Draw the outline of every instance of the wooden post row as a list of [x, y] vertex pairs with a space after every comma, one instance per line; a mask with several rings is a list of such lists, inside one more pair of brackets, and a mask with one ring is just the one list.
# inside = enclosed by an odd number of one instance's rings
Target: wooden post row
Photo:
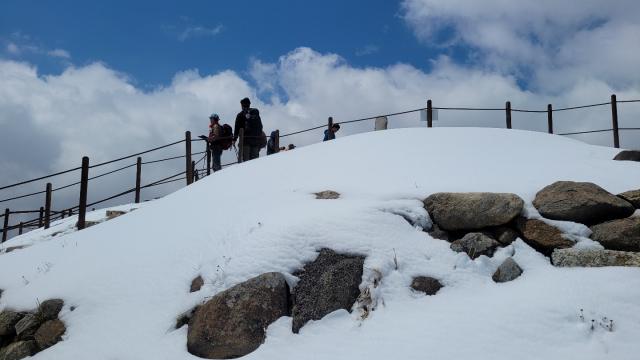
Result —
[[141, 157], [137, 157], [137, 161], [136, 180], [135, 200], [135, 204], [140, 202], [140, 196], [141, 176], [141, 165], [142, 167]]
[[550, 104], [549, 103], [547, 107], [548, 119], [548, 132], [549, 134], [553, 134], [553, 126], [552, 109], [552, 105]]
[[332, 132], [333, 124], [333, 119], [334, 118], [330, 117], [328, 119], [328, 131], [327, 140], [332, 140], [333, 136], [333, 130]]
[[238, 163], [242, 163], [243, 161], [244, 141], [244, 129], [242, 128], [240, 129], [239, 130], [239, 135], [238, 140], [239, 138], [238, 147]]
[[433, 101], [429, 100], [427, 102], [427, 125], [430, 129], [432, 126], [433, 117], [432, 110], [432, 102]]
[[279, 142], [279, 130], [277, 129], [276, 131], [274, 143], [274, 148], [275, 146], [274, 152], [277, 153], [280, 151]]
[[511, 129], [512, 128], [511, 121], [511, 105], [510, 101], [507, 101], [506, 104], [506, 123], [507, 129]]
[[51, 201], [52, 189], [52, 185], [51, 183], [47, 183], [46, 188], [46, 194], [45, 209], [44, 228], [47, 229], [50, 227], [51, 211]]
[[82, 160], [81, 180], [78, 218], [78, 230], [81, 230], [85, 228], [86, 207], [87, 201], [88, 182], [89, 170], [89, 158], [85, 156]]
[[617, 113], [617, 103], [616, 96], [615, 94], [611, 95], [612, 118], [613, 127], [614, 147], [616, 148], [620, 148], [619, 141], [618, 116]]
[[7, 239], [8, 227], [10, 211], [8, 207], [5, 211], [4, 222], [2, 240], [2, 242], [5, 242]]
[[186, 178], [187, 186], [191, 184], [193, 179], [192, 169], [191, 150], [191, 135], [190, 131], [186, 131], [185, 135], [186, 157]]

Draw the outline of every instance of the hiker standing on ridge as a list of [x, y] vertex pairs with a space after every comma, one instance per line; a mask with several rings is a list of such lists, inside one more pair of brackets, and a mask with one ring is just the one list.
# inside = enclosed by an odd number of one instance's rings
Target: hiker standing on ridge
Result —
[[233, 144], [234, 148], [238, 137], [240, 129], [244, 129], [243, 157], [243, 161], [248, 161], [259, 157], [260, 146], [260, 142], [262, 134], [262, 124], [258, 109], [250, 108], [250, 101], [247, 97], [240, 101], [242, 109], [238, 114], [236, 118], [234, 131]]
[[276, 131], [272, 131], [269, 139], [267, 145], [267, 155], [270, 155], [276, 153], [275, 142]]
[[219, 123], [219, 116], [215, 113], [210, 116], [210, 129], [209, 136], [206, 142], [209, 142], [211, 154], [213, 171], [215, 172], [221, 169], [221, 157], [223, 149], [220, 143], [223, 131], [222, 127]]
[[324, 131], [324, 137], [323, 141], [325, 141], [335, 139], [335, 133], [340, 129], [340, 125], [338, 124], [333, 124], [332, 127], [332, 133], [330, 139], [329, 136], [329, 131], [328, 129]]

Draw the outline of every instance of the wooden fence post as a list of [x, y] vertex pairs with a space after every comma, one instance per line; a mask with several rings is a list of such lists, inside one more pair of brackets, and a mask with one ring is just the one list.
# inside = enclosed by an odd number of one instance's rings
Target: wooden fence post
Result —
[[244, 141], [244, 129], [242, 128], [240, 129], [239, 130], [239, 135], [238, 140], [239, 138], [238, 147], [238, 163], [242, 163], [243, 161]]
[[78, 220], [78, 230], [81, 230], [85, 228], [86, 207], [87, 201], [88, 184], [89, 168], [89, 158], [85, 156], [82, 160], [81, 181], [80, 192]]
[[432, 110], [432, 102], [433, 101], [429, 100], [427, 102], [427, 125], [430, 129], [432, 126], [433, 117]]
[[47, 183], [46, 188], [46, 196], [45, 209], [45, 213], [44, 228], [47, 229], [50, 227], [51, 211], [51, 201], [52, 189], [52, 185], [51, 183]]
[[44, 223], [44, 207], [40, 207], [39, 216], [39, 221], [38, 226], [39, 228], [43, 227]]
[[617, 113], [617, 103], [616, 96], [615, 94], [611, 95], [612, 118], [613, 127], [614, 145], [615, 148], [620, 148], [619, 141], [618, 116]]
[[512, 128], [511, 121], [511, 105], [510, 101], [507, 101], [506, 104], [506, 121], [507, 129], [511, 129]]
[[207, 175], [208, 177], [211, 173], [211, 159], [210, 144], [208, 141], [204, 141], [206, 142], [206, 152], [207, 170]]
[[19, 235], [22, 235], [23, 231], [24, 224], [25, 223], [21, 222], [19, 224]]
[[191, 135], [190, 131], [186, 131], [185, 135], [186, 155], [186, 178], [187, 186], [191, 184], [193, 180], [192, 168], [191, 151]]
[[279, 131], [277, 128], [275, 135], [274, 145], [275, 149], [274, 148], [274, 153], [278, 153], [280, 151], [279, 142]]
[[10, 211], [8, 207], [5, 211], [4, 222], [2, 240], [2, 242], [5, 242], [7, 239], [8, 227]]
[[333, 136], [333, 130], [332, 132], [333, 124], [333, 119], [334, 118], [330, 117], [328, 119], [328, 129], [327, 140], [332, 140]]
[[547, 107], [548, 119], [548, 132], [549, 134], [553, 134], [553, 126], [552, 109], [552, 105], [550, 104], [549, 103]]
[[140, 194], [141, 178], [141, 174], [142, 164], [141, 157], [137, 157], [136, 181], [135, 199], [135, 203], [139, 203], [140, 201]]
[[62, 216], [61, 214], [62, 217], [60, 218], [64, 219], [66, 214], [66, 212], [67, 211], [63, 210], [61, 212]]

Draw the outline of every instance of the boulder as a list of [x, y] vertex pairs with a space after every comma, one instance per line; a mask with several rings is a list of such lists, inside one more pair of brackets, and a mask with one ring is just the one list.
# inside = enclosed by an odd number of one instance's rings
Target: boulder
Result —
[[541, 220], [519, 217], [515, 223], [517, 228], [525, 242], [538, 251], [546, 255], [555, 249], [561, 248], [569, 248], [576, 244], [575, 242], [562, 236], [562, 231], [555, 227], [547, 224]]
[[504, 245], [508, 245], [517, 239], [519, 235], [518, 232], [509, 227], [505, 226], [500, 226], [490, 229], [497, 241]]
[[521, 275], [523, 271], [515, 261], [510, 257], [505, 260], [498, 268], [495, 272], [492, 277], [493, 281], [497, 283], [502, 283], [506, 282], [511, 281], [517, 278]]
[[607, 249], [614, 250], [640, 252], [640, 217], [631, 217], [629, 218], [615, 220], [592, 226], [589, 228], [592, 232], [591, 239], [600, 243]]
[[42, 321], [52, 320], [56, 318], [63, 307], [64, 303], [62, 299], [52, 299], [44, 301], [40, 304], [39, 311], [42, 317]]
[[0, 313], [0, 336], [6, 336], [15, 334], [15, 326], [25, 315], [15, 312], [6, 310]]
[[419, 276], [412, 279], [411, 287], [413, 290], [425, 293], [427, 295], [434, 295], [444, 286], [437, 279], [423, 276]]
[[491, 257], [495, 249], [500, 245], [497, 241], [485, 234], [478, 232], [469, 233], [459, 240], [454, 241], [450, 246], [453, 251], [465, 253], [473, 260], [484, 254], [485, 256]]
[[640, 162], [640, 150], [624, 150], [616, 155], [613, 160], [626, 161], [633, 161]]
[[106, 219], [107, 221], [123, 215], [127, 213], [124, 211], [106, 210]]
[[305, 265], [298, 284], [293, 290], [293, 308], [292, 312], [293, 322], [292, 331], [297, 334], [301, 327], [311, 320], [317, 320], [334, 311], [341, 309], [350, 310], [360, 294], [359, 286], [362, 281], [364, 257], [353, 255], [338, 254], [329, 249], [322, 249], [317, 259], [310, 263]]
[[199, 276], [193, 280], [190, 287], [190, 293], [199, 291], [204, 284], [204, 281], [201, 276]]
[[26, 341], [16, 342], [8, 345], [7, 347], [0, 349], [0, 360], [18, 360], [23, 359], [27, 357], [35, 355], [39, 350], [36, 341], [30, 340], [32, 341]]
[[189, 322], [187, 340], [187, 346], [189, 353], [203, 358], [216, 359], [236, 358], [252, 352], [258, 348], [266, 336], [266, 328], [282, 316], [286, 316], [289, 312], [288, 300], [289, 292], [288, 286], [283, 275], [276, 272], [271, 272], [256, 277], [239, 284], [216, 295], [199, 308]]
[[40, 317], [33, 314], [27, 314], [15, 325], [15, 329], [18, 340], [32, 340], [35, 333], [38, 329], [42, 323]]
[[34, 336], [36, 342], [39, 348], [43, 350], [54, 345], [62, 340], [62, 336], [66, 331], [66, 327], [62, 321], [58, 319], [53, 319], [55, 320], [50, 320], [41, 325], [37, 331]]
[[326, 190], [328, 191], [324, 191], [314, 194], [316, 195], [316, 199], [338, 199], [340, 195], [340, 194], [334, 191]]
[[611, 220], [627, 217], [634, 213], [635, 209], [630, 203], [608, 192], [596, 184], [585, 182], [559, 181], [540, 190], [532, 203], [542, 216], [549, 219], [568, 221], [591, 225]]
[[514, 194], [502, 193], [437, 193], [430, 196], [423, 201], [424, 207], [429, 213], [434, 221], [441, 228], [447, 230], [469, 230], [480, 229], [486, 227], [503, 225], [511, 221], [521, 213], [525, 202], [518, 196]]
[[632, 252], [617, 251], [611, 250], [589, 250], [567, 249], [560, 249], [554, 251], [551, 257], [552, 264], [557, 267], [593, 267], [616, 266], [640, 267], [640, 254]]
[[632, 204], [636, 209], [640, 209], [640, 190], [634, 190], [625, 192], [622, 193], [617, 195], [617, 196], [626, 201]]

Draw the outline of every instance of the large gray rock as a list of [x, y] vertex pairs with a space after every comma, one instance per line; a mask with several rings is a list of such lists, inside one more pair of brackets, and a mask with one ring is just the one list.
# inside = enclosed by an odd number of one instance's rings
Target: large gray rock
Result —
[[640, 254], [632, 252], [628, 252], [609, 250], [589, 250], [567, 249], [560, 249], [554, 251], [551, 257], [553, 265], [557, 267], [593, 267], [616, 266], [640, 267]]
[[473, 230], [493, 226], [503, 225], [509, 222], [519, 215], [523, 209], [524, 201], [518, 196], [514, 194], [502, 193], [437, 193], [430, 196], [423, 201], [424, 207], [429, 213], [434, 221], [441, 228], [447, 230]]
[[34, 337], [37, 344], [40, 349], [45, 349], [54, 345], [62, 340], [62, 335], [66, 332], [66, 327], [62, 321], [58, 319], [54, 319], [46, 322], [42, 324], [35, 334]]
[[525, 242], [538, 251], [546, 255], [550, 253], [555, 249], [562, 248], [569, 248], [576, 244], [575, 242], [562, 236], [562, 231], [555, 227], [547, 224], [541, 220], [520, 217], [515, 222], [517, 228]]
[[189, 353], [203, 358], [218, 359], [236, 358], [250, 353], [258, 348], [266, 336], [266, 328], [282, 316], [288, 315], [289, 311], [288, 301], [289, 291], [288, 286], [283, 275], [276, 272], [271, 272], [253, 278], [224, 291], [216, 295], [199, 308], [189, 322], [187, 340], [187, 346]]
[[450, 246], [453, 251], [466, 253], [472, 261], [482, 255], [490, 257], [492, 256], [496, 248], [500, 245], [497, 241], [483, 233], [477, 232], [466, 234], [462, 239], [454, 241]]
[[33, 340], [33, 336], [38, 329], [42, 323], [41, 318], [33, 314], [30, 313], [26, 315], [17, 323], [16, 322], [15, 328], [17, 339], [22, 340]]
[[427, 295], [434, 295], [444, 286], [437, 279], [423, 276], [419, 276], [412, 279], [411, 287], [413, 290], [425, 293]]
[[626, 201], [632, 204], [636, 209], [640, 209], [640, 190], [631, 190], [617, 195], [617, 196]]
[[64, 303], [62, 299], [51, 299], [45, 301], [41, 303], [39, 308], [39, 312], [42, 317], [42, 321], [52, 320], [56, 318], [63, 307]]
[[596, 184], [585, 182], [559, 181], [540, 190], [532, 203], [542, 216], [548, 219], [570, 221], [590, 225], [627, 217], [634, 213], [635, 209], [630, 203], [608, 192]]
[[0, 336], [4, 336], [11, 335], [15, 334], [15, 325], [25, 316], [19, 313], [7, 310], [0, 313]]
[[633, 161], [640, 162], [640, 150], [624, 150], [616, 155], [613, 160], [628, 161]]
[[497, 283], [502, 283], [506, 282], [511, 281], [517, 278], [521, 275], [523, 271], [515, 261], [510, 257], [505, 260], [498, 268], [495, 272], [492, 277], [493, 281]]
[[32, 341], [27, 341], [15, 342], [0, 350], [0, 360], [18, 360], [23, 359], [27, 357], [35, 355], [39, 350], [36, 341], [30, 340]]
[[615, 220], [592, 226], [590, 228], [592, 232], [591, 239], [600, 243], [607, 249], [614, 250], [640, 252], [640, 217], [637, 216], [623, 219]]
[[317, 320], [334, 311], [341, 309], [350, 310], [360, 294], [359, 285], [362, 281], [364, 257], [349, 255], [339, 254], [329, 249], [322, 249], [317, 259], [304, 267], [304, 272], [299, 275], [300, 279], [297, 286], [293, 289], [293, 308], [292, 312], [293, 322], [292, 332], [298, 333], [300, 328], [310, 320]]

